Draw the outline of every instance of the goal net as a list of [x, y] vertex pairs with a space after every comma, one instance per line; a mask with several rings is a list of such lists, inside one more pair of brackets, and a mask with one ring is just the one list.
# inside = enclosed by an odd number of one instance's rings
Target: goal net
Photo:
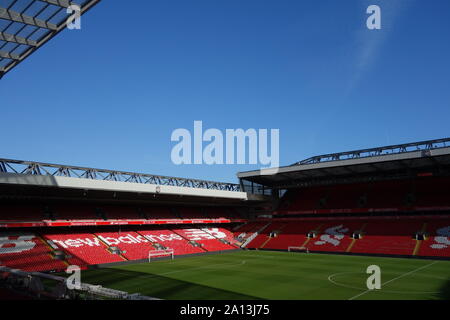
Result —
[[309, 252], [308, 248], [299, 246], [289, 246], [288, 249], [289, 252], [302, 252], [309, 253]]
[[148, 257], [148, 261], [151, 262], [152, 259], [160, 257], [169, 256], [170, 256], [173, 261], [174, 257], [174, 250], [172, 249], [166, 249], [162, 250], [153, 250], [149, 251]]

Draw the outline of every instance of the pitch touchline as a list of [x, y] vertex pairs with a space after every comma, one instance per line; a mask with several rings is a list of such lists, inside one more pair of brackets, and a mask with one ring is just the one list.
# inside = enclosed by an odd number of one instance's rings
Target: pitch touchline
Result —
[[[383, 286], [391, 282], [399, 279], [405, 276], [409, 275], [418, 271], [426, 268], [439, 262], [437, 261], [436, 261], [429, 264], [416, 269], [411, 271], [407, 273], [405, 273], [384, 283], [381, 285]], [[363, 292], [348, 299], [349, 300], [353, 300], [373, 290], [367, 290]]]

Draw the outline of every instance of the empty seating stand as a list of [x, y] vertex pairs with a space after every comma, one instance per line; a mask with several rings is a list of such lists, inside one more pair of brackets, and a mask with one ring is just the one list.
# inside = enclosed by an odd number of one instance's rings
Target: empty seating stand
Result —
[[353, 240], [352, 236], [355, 231], [360, 230], [365, 225], [361, 222], [343, 221], [338, 221], [336, 222], [326, 223], [320, 226], [316, 237], [310, 239], [306, 246], [310, 251], [342, 252], [346, 252]]
[[441, 257], [450, 257], [450, 219], [448, 220], [442, 220], [430, 222], [426, 224], [425, 230], [428, 234], [425, 240], [421, 242], [420, 249], [418, 253], [420, 256]]
[[181, 229], [173, 230], [182, 236], [189, 241], [194, 241], [197, 243], [201, 244], [202, 249], [209, 251], [216, 251], [236, 249], [231, 245], [220, 241], [220, 239], [226, 240], [227, 235], [216, 228], [206, 229], [189, 228], [187, 229]]
[[419, 221], [410, 221], [405, 219], [403, 220], [393, 220], [368, 222], [366, 227], [364, 228], [362, 238], [356, 241], [351, 250], [351, 252], [358, 253], [368, 253], [394, 255], [413, 255], [416, 244], [416, 240], [414, 240], [414, 234], [422, 228], [423, 222]]
[[159, 243], [160, 244], [167, 248], [174, 249], [174, 255], [181, 255], [205, 252], [201, 248], [193, 246], [189, 243], [187, 239], [183, 238], [182, 236], [171, 230], [166, 230], [140, 230], [139, 234], [146, 236], [146, 238], [153, 242]]
[[367, 210], [394, 211], [414, 210], [418, 211], [422, 208], [437, 207], [450, 207], [450, 180], [447, 178], [439, 178], [429, 177], [412, 180], [381, 181], [361, 184], [362, 183], [328, 186], [319, 186], [302, 188], [289, 190], [284, 196], [278, 209], [274, 214], [299, 214], [322, 213], [335, 213], [344, 211], [359, 212], [367, 212]]
[[[351, 220], [353, 219], [322, 220], [318, 219], [294, 221], [285, 224], [275, 223], [264, 229], [263, 233], [250, 242], [247, 247], [252, 248], [286, 250], [290, 247], [305, 247], [311, 252], [340, 252], [382, 255], [421, 256], [431, 256], [450, 257], [450, 218], [427, 221], [427, 217], [417, 217], [413, 219], [406, 218], [390, 219]], [[426, 230], [428, 235], [425, 240], [416, 240], [415, 235]], [[270, 232], [279, 231], [275, 237], [269, 237]], [[308, 233], [315, 232], [315, 237], [308, 238]], [[353, 234], [360, 234], [360, 239], [353, 238]]]
[[2, 265], [27, 271], [64, 270], [67, 265], [62, 261], [54, 259], [51, 249], [40, 236], [32, 233], [14, 232], [2, 233], [0, 235], [0, 265]]
[[109, 219], [139, 219], [141, 218], [138, 212], [137, 208], [133, 207], [121, 206], [103, 206], [99, 208], [103, 213], [104, 213], [106, 218]]
[[51, 206], [50, 209], [52, 210], [54, 217], [58, 220], [70, 220], [91, 219], [101, 219], [97, 214], [94, 206], [82, 205], [58, 205], [56, 206]]
[[[317, 230], [321, 223], [316, 221], [314, 222], [290, 222], [285, 225], [281, 231], [276, 237], [272, 238], [265, 244], [263, 248], [268, 249], [272, 249], [287, 250], [289, 246], [295, 246], [299, 247], [304, 246], [308, 238], [307, 236], [309, 232], [313, 230]], [[249, 244], [252, 245], [252, 243]]]
[[41, 206], [27, 205], [0, 205], [0, 221], [38, 221], [44, 219], [44, 211]]
[[108, 246], [92, 233], [62, 233], [58, 234], [47, 234], [43, 235], [43, 239], [51, 240], [53, 244], [71, 256], [68, 260], [69, 264], [84, 265], [82, 266], [124, 261], [124, 258], [121, 257], [108, 251]]
[[109, 247], [115, 247], [119, 248], [122, 252], [122, 256], [129, 260], [136, 260], [147, 259], [149, 251], [154, 250], [154, 248], [151, 244], [151, 242], [142, 235], [135, 232], [129, 231], [122, 232], [96, 232], [95, 235], [104, 243]]

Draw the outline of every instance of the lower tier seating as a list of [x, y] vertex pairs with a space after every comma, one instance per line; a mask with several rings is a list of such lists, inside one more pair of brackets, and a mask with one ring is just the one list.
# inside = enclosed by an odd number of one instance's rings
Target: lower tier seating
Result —
[[119, 248], [122, 256], [129, 260], [136, 260], [147, 259], [149, 251], [156, 249], [151, 245], [151, 242], [142, 235], [135, 232], [127, 231], [125, 232], [98, 232], [94, 234], [105, 244], [109, 247], [113, 246]]
[[447, 220], [440, 220], [438, 221], [430, 222], [424, 227], [425, 231], [428, 235], [422, 243], [420, 247], [419, 254], [423, 256], [433, 256], [450, 257], [450, 222]]
[[194, 241], [200, 244], [202, 249], [209, 251], [215, 251], [235, 249], [236, 248], [219, 240], [226, 240], [227, 234], [222, 232], [217, 228], [201, 229], [189, 228], [187, 229], [181, 229], [173, 230], [189, 241]]
[[105, 263], [124, 261], [124, 258], [114, 254], [108, 251], [108, 246], [92, 233], [69, 233], [67, 234], [44, 234], [43, 238], [47, 240], [51, 246], [63, 251], [70, 256], [67, 260], [71, 264], [82, 266]]
[[[450, 218], [436, 219], [428, 221], [428, 218], [424, 217], [420, 219], [409, 219], [361, 220], [343, 219], [334, 221], [314, 219], [315, 220], [291, 221], [283, 223], [273, 222], [259, 235], [246, 246], [249, 248], [286, 250], [291, 246], [307, 248], [310, 252], [343, 252], [392, 255], [433, 256], [450, 257]], [[415, 235], [425, 233], [425, 240], [416, 240]], [[354, 239], [353, 234], [360, 234], [360, 239]], [[307, 236], [314, 231], [315, 236]]]
[[150, 251], [165, 249], [174, 249], [174, 255], [183, 255], [213, 251], [218, 251], [235, 249], [237, 248], [228, 242], [234, 241], [232, 232], [223, 228], [213, 228], [195, 229], [197, 228], [151, 230], [145, 227], [137, 228], [132, 230], [105, 232], [90, 231], [80, 232], [71, 232], [70, 230], [50, 232], [43, 232], [39, 234], [16, 232], [0, 233], [0, 265], [31, 271], [48, 271], [52, 270], [61, 271], [66, 269], [68, 265], [77, 265], [84, 269], [92, 265], [125, 261], [147, 259]]
[[196, 247], [189, 243], [187, 239], [183, 238], [182, 236], [171, 230], [143, 230], [138, 233], [143, 235], [148, 239], [153, 242], [163, 246], [166, 248], [174, 250], [174, 255], [182, 255], [195, 253], [206, 252], [198, 247]]
[[[287, 250], [289, 246], [294, 246], [301, 247], [305, 245], [308, 239], [307, 235], [311, 231], [319, 229], [321, 223], [317, 222], [300, 222], [302, 223], [295, 222], [287, 223], [281, 228], [281, 232], [274, 237], [267, 241], [263, 248]], [[254, 244], [250, 243], [251, 247]]]
[[407, 221], [398, 220], [394, 221], [384, 222], [379, 221], [367, 223], [362, 233], [362, 239], [356, 240], [351, 252], [360, 253], [390, 254], [397, 255], [413, 255], [415, 247], [417, 242], [414, 238], [415, 233], [421, 230], [423, 222], [417, 221]]
[[51, 254], [52, 251], [42, 238], [32, 233], [17, 233], [13, 232], [5, 233], [1, 232], [0, 235], [0, 265], [6, 266], [27, 271], [35, 271], [58, 270], [66, 268], [67, 264], [59, 260], [54, 259]]

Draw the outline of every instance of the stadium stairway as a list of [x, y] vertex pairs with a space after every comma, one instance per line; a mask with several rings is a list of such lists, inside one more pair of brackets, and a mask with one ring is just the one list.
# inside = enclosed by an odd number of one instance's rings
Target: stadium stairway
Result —
[[362, 238], [355, 242], [352, 248], [352, 253], [368, 253], [394, 255], [412, 255], [413, 252], [416, 245], [416, 240], [414, 239], [414, 235], [422, 226], [424, 222], [416, 221], [403, 221], [392, 221], [388, 223], [384, 221], [372, 221], [367, 224]]
[[189, 245], [193, 247], [198, 248], [204, 252], [205, 252], [209, 251], [207, 250], [200, 245], [198, 246], [191, 244], [193, 243], [197, 243], [196, 241], [190, 240], [185, 236], [183, 229], [172, 229], [172, 231], [184, 239], [187, 243]]
[[49, 234], [43, 234], [42, 236], [45, 240], [49, 241], [59, 249], [65, 252], [69, 257], [66, 259], [70, 264], [77, 265], [84, 267], [91, 265], [114, 262], [127, 261], [124, 257], [116, 254], [112, 254], [108, 249], [109, 248], [107, 244], [92, 233], [53, 233]]
[[252, 230], [253, 232], [246, 236], [246, 238], [242, 246], [242, 247], [257, 248], [258, 248], [262, 241], [261, 239], [265, 236], [260, 234], [264, 232], [264, 230], [267, 228], [271, 225], [271, 222], [261, 225], [263, 226], [257, 229], [258, 230], [250, 229]]
[[[418, 253], [422, 244], [423, 240], [420, 240], [416, 239], [416, 244], [412, 254], [414, 256], [416, 256]], [[425, 234], [427, 226], [427, 223], [425, 222], [422, 227], [420, 231], [421, 233]]]
[[37, 271], [60, 270], [64, 270], [66, 265], [62, 262], [54, 258], [52, 251], [41, 237], [33, 233], [15, 232], [10, 232], [5, 234], [0, 233], [0, 265], [2, 265], [27, 271]]
[[428, 236], [426, 238], [422, 243], [418, 251], [418, 256], [443, 257], [450, 257], [450, 219], [444, 219], [446, 220], [429, 221], [427, 225], [427, 232]]
[[56, 260], [60, 261], [64, 265], [66, 269], [70, 264], [67, 260], [67, 258], [61, 260], [54, 258], [56, 257], [56, 253], [58, 249], [57, 246], [52, 247], [41, 235], [37, 235], [36, 237], [47, 247], [50, 253], [49, 254], [50, 258]]
[[[352, 248], [356, 242], [357, 241], [360, 239], [355, 239], [353, 238], [351, 242], [347, 248], [345, 252], [351, 252]], [[358, 230], [354, 230], [355, 232], [358, 231], [361, 233], [363, 233], [365, 228], [367, 225], [367, 223], [364, 223], [362, 227]]]
[[[148, 258], [148, 252], [153, 250], [153, 246], [149, 243], [150, 241], [143, 236], [135, 232], [131, 231], [124, 231], [122, 232], [108, 232], [96, 233], [95, 236], [105, 243], [109, 248], [113, 247], [117, 247], [122, 253], [118, 255], [128, 260], [139, 260]], [[113, 241], [113, 243], [107, 243], [107, 241]]]
[[[239, 246], [234, 243], [235, 241], [232, 233], [228, 230], [223, 228], [202, 228], [203, 231], [209, 234], [219, 241], [222, 242], [221, 240], [226, 240], [233, 249], [239, 248]], [[226, 236], [226, 238], [225, 239], [217, 237], [215, 232], [213, 231], [216, 229], [217, 229], [217, 231], [225, 234]]]
[[275, 237], [273, 237], [270, 236], [271, 233], [277, 231], [279, 232], [278, 235], [282, 233], [283, 228], [288, 224], [284, 223], [279, 223], [277, 224], [273, 224], [268, 228], [266, 229], [271, 230], [268, 235], [267, 233], [267, 238], [259, 247], [259, 249], [261, 249], [265, 247], [269, 242], [271, 240]]
[[213, 231], [218, 232], [220, 231], [211, 229], [211, 232], [208, 232], [203, 229], [191, 228], [186, 229], [182, 229], [172, 230], [191, 243], [197, 243], [201, 249], [207, 252], [216, 251], [229, 250], [234, 249], [234, 247], [224, 243], [210, 233]]
[[177, 233], [173, 230], [169, 229], [163, 229], [161, 230], [140, 230], [139, 233], [144, 236], [152, 242], [156, 242], [160, 244], [169, 249], [173, 249], [175, 255], [183, 255], [195, 253], [201, 253], [205, 251], [199, 247], [196, 247], [190, 244], [189, 241]]

